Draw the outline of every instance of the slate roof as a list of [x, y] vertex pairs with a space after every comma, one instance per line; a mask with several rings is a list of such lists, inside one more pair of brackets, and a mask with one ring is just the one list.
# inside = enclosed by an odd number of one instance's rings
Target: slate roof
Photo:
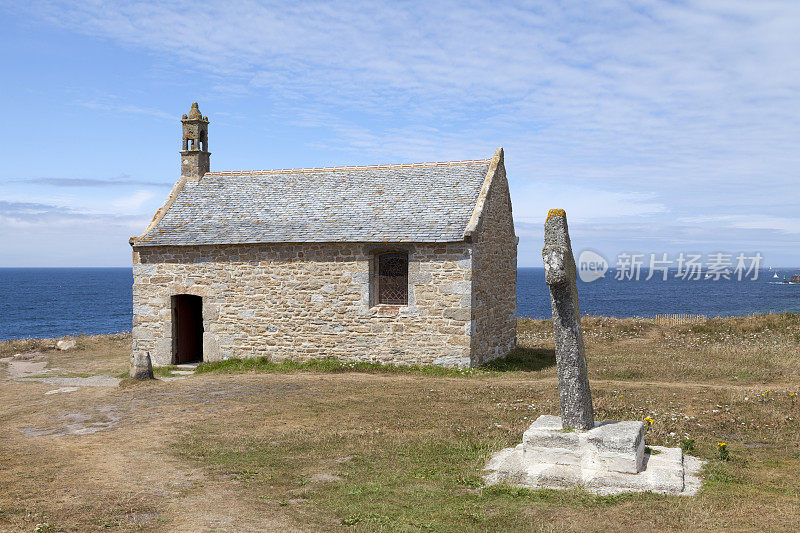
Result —
[[165, 204], [163, 218], [158, 214], [145, 234], [135, 240], [134, 246], [203, 245], [249, 243], [316, 242], [449, 242], [462, 241], [492, 161], [488, 159], [456, 162], [331, 168], [206, 173], [199, 181], [186, 181], [171, 205]]

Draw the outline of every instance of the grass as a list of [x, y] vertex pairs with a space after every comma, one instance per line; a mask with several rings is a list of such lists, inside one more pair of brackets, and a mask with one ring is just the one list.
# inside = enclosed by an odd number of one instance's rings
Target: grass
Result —
[[533, 372], [556, 365], [554, 349], [532, 349], [518, 348], [503, 360], [496, 360], [477, 368], [448, 368], [431, 365], [398, 365], [373, 362], [345, 362], [333, 358], [315, 359], [304, 361], [296, 361], [288, 359], [278, 362], [274, 362], [265, 357], [244, 359], [231, 359], [215, 362], [204, 362], [198, 365], [196, 373], [200, 374], [213, 372], [228, 373], [254, 372], [267, 373], [296, 372], [357, 373], [417, 374], [426, 376], [445, 377], [484, 376], [502, 372], [526, 371]]
[[[739, 438], [735, 461], [723, 462], [715, 460], [715, 443], [720, 435], [731, 435], [725, 420], [705, 416], [699, 426], [679, 424], [696, 436], [700, 454], [710, 461], [706, 468], [707, 486], [699, 497], [686, 499], [648, 494], [632, 494], [609, 497], [596, 496], [580, 491], [535, 491], [510, 487], [481, 487], [479, 473], [489, 453], [517, 442], [527, 422], [522, 415], [534, 410], [524, 405], [514, 410], [521, 385], [481, 384], [477, 379], [426, 390], [422, 385], [388, 386], [383, 379], [352, 384], [335, 380], [313, 384], [320, 396], [303, 402], [270, 400], [271, 407], [260, 412], [268, 417], [249, 429], [246, 436], [229, 434], [232, 421], [196, 424], [178, 440], [176, 449], [181, 459], [200, 465], [214, 477], [232, 476], [246, 494], [257, 495], [262, 502], [292, 502], [283, 506], [296, 513], [307, 506], [324, 515], [333, 515], [343, 525], [375, 530], [499, 531], [527, 529], [531, 523], [547, 524], [557, 512], [559, 527], [569, 530], [585, 527], [585, 511], [592, 510], [592, 527], [616, 530], [644, 519], [653, 521], [654, 529], [745, 529], [770, 522], [772, 530], [787, 526], [790, 515], [796, 518], [799, 483], [789, 478], [800, 463], [784, 450], [794, 445], [791, 435], [798, 426], [786, 425], [775, 434], [771, 424], [778, 423], [785, 406], [763, 410], [756, 402], [739, 411], [760, 426]], [[680, 409], [700, 410], [725, 400], [727, 391], [694, 391]], [[640, 389], [628, 393], [636, 405], [642, 396], [675, 402], [670, 391]], [[782, 509], [783, 521], [762, 522], [756, 502]], [[325, 484], [309, 482], [320, 471], [341, 479]], [[647, 435], [652, 444], [669, 444], [669, 436], [658, 431]], [[746, 448], [749, 439], [770, 440], [768, 448]], [[628, 410], [628, 404], [600, 409], [600, 415]], [[349, 413], [347, 407], [354, 396], [360, 399], [360, 413]], [[670, 424], [671, 417], [658, 417], [653, 427]], [[312, 529], [323, 526], [313, 520], [304, 522]], [[549, 395], [539, 388], [536, 398]]]
[[[594, 405], [597, 419], [654, 420], [645, 427], [648, 446], [682, 446], [706, 460], [704, 487], [696, 497], [686, 498], [648, 494], [594, 495], [582, 490], [554, 491], [482, 485], [481, 469], [492, 452], [519, 443], [523, 431], [540, 415], [559, 413], [550, 321], [519, 320], [519, 349], [506, 360], [467, 370], [321, 361], [234, 360], [201, 364], [195, 376], [172, 382], [152, 381], [118, 389], [85, 387], [74, 393], [44, 396], [44, 384], [0, 382], [0, 432], [6, 437], [0, 454], [0, 530], [33, 530], [36, 524], [49, 524], [53, 531], [131, 530], [477, 531], [764, 530], [791, 530], [800, 519], [800, 424], [800, 408], [788, 394], [800, 388], [798, 315], [712, 319], [704, 323], [663, 329], [644, 319], [623, 320], [592, 316], [583, 320]], [[73, 352], [45, 352], [52, 365], [70, 372], [117, 371], [127, 364], [129, 338], [86, 337], [84, 346]], [[19, 428], [56, 429], [102, 418], [110, 412], [119, 421], [108, 429], [90, 434], [28, 437]], [[730, 460], [719, 460], [717, 442], [726, 442]]]
[[418, 365], [391, 365], [369, 362], [344, 362], [332, 358], [318, 359], [300, 362], [287, 359], [279, 362], [274, 362], [264, 357], [248, 359], [231, 359], [215, 362], [204, 362], [199, 364], [195, 372], [199, 374], [214, 372], [225, 373], [257, 372], [264, 373], [309, 372], [342, 373], [354, 372], [363, 373], [416, 374], [429, 376], [448, 377], [471, 375], [477, 371], [470, 369], [460, 369]]

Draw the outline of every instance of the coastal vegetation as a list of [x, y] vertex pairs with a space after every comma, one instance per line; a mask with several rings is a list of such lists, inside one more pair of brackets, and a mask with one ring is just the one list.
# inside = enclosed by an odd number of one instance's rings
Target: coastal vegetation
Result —
[[159, 380], [120, 387], [79, 387], [77, 391], [49, 394], [55, 387], [38, 381], [12, 381], [3, 367], [18, 352], [43, 358], [57, 375], [120, 374], [128, 367], [130, 335], [80, 336], [75, 350], [54, 351], [54, 339], [0, 342], [0, 436], [0, 530], [286, 530], [401, 531], [612, 530], [790, 530], [800, 521], [800, 422], [796, 398], [800, 388], [800, 315], [786, 314], [712, 319], [668, 328], [650, 319], [583, 318], [589, 375], [598, 420], [644, 420], [648, 445], [679, 447], [706, 460], [704, 487], [696, 497], [671, 497], [649, 494], [593, 495], [581, 490], [554, 491], [482, 486], [480, 470], [491, 453], [518, 442], [520, 434], [538, 415], [559, 413], [551, 321], [520, 319], [518, 326], [519, 349], [508, 359], [477, 369], [397, 367], [326, 360], [309, 362], [231, 361], [203, 364], [193, 376], [181, 377], [166, 369]]

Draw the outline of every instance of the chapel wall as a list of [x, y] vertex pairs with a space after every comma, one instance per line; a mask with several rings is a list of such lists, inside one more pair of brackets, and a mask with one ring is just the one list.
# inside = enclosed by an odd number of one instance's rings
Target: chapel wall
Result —
[[[429, 364], [441, 356], [469, 358], [473, 325], [471, 313], [472, 245], [465, 243], [419, 244], [389, 246], [354, 243], [140, 247], [134, 248], [133, 323], [133, 353], [150, 352], [154, 365], [169, 365], [172, 361], [172, 328], [171, 295], [191, 294], [203, 297], [203, 356], [206, 361], [264, 356], [276, 362], [288, 358], [300, 361], [330, 356], [345, 361], [374, 361], [398, 364]], [[408, 250], [409, 257], [409, 300], [406, 306], [374, 306], [374, 254], [384, 248]]]

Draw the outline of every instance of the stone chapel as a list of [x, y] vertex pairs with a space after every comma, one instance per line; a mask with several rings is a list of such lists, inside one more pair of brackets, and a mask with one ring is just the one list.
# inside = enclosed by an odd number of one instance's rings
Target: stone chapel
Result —
[[410, 364], [479, 365], [507, 354], [515, 348], [517, 243], [502, 147], [489, 159], [446, 162], [249, 171], [211, 171], [207, 119], [193, 102], [190, 112], [182, 117], [181, 177], [142, 234], [129, 240], [133, 253], [133, 355], [149, 352], [155, 365], [265, 356], [274, 361], [333, 357], [341, 360]]

